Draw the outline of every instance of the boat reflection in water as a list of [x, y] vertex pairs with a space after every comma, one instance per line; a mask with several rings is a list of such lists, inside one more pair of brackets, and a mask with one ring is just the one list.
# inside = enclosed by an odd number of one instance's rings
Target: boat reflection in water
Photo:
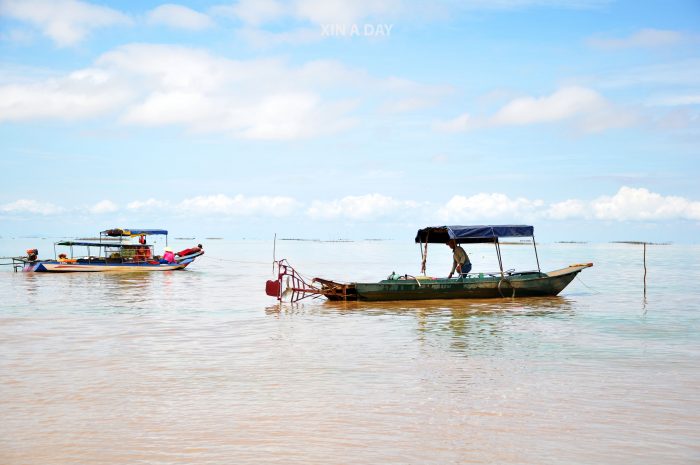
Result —
[[[280, 303], [266, 308], [266, 314], [276, 318], [343, 316], [361, 318], [388, 318], [404, 317], [415, 320], [415, 324], [401, 324], [397, 330], [402, 332], [411, 327], [415, 332], [414, 340], [418, 343], [425, 343], [465, 355], [500, 350], [504, 344], [503, 338], [511, 339], [521, 331], [529, 331], [528, 339], [557, 320], [563, 322], [573, 319], [575, 302], [565, 297], [553, 296], [522, 299], [503, 298], [497, 299], [438, 300], [375, 302], [351, 301], [320, 301], [316, 303]], [[514, 326], [518, 327], [520, 331], [514, 331]]]

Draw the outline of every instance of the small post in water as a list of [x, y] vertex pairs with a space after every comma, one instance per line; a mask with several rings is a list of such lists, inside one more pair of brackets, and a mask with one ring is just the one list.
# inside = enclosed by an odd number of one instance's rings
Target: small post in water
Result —
[[643, 257], [644, 275], [644, 279], [643, 277], [644, 283], [644, 295], [646, 298], [646, 277], [647, 273], [646, 260], [646, 247], [647, 243], [643, 241]]
[[272, 274], [274, 277], [276, 258], [276, 233], [274, 234], [273, 245], [273, 257], [272, 270]]

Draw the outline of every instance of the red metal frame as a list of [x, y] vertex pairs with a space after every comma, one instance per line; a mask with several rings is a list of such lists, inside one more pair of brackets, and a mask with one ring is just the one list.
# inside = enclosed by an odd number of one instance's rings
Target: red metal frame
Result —
[[[267, 281], [266, 290], [267, 294], [276, 298], [281, 302], [285, 293], [291, 291], [290, 303], [294, 303], [309, 297], [314, 297], [322, 295], [321, 290], [306, 282], [304, 278], [288, 263], [286, 258], [278, 261], [274, 262], [278, 269], [278, 276], [276, 281], [270, 280]], [[283, 278], [287, 277], [285, 287]]]

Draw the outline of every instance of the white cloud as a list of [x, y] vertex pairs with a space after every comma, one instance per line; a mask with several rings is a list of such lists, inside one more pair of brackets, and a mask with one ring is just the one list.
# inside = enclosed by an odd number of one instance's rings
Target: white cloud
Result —
[[275, 0], [240, 0], [232, 5], [220, 5], [212, 8], [212, 13], [221, 15], [235, 17], [249, 24], [256, 25], [276, 20], [289, 13], [288, 7], [283, 2]]
[[410, 112], [430, 107], [436, 103], [435, 99], [420, 97], [408, 97], [400, 99], [386, 102], [385, 104], [381, 106], [380, 110], [387, 113], [399, 113]]
[[683, 34], [677, 31], [669, 30], [663, 30], [647, 28], [648, 29], [642, 29], [629, 36], [621, 38], [601, 38], [597, 37], [588, 39], [589, 45], [597, 48], [611, 50], [634, 48], [648, 48], [659, 47], [677, 44], [683, 39]]
[[514, 99], [501, 108], [491, 119], [491, 125], [522, 125], [563, 120], [581, 114], [597, 111], [606, 105], [605, 100], [595, 91], [581, 87], [564, 87], [550, 95], [542, 97], [523, 97]]
[[288, 215], [294, 211], [298, 206], [298, 202], [292, 198], [283, 196], [269, 196], [247, 197], [241, 194], [232, 197], [222, 194], [217, 195], [201, 196], [185, 199], [176, 206], [176, 211], [202, 215], [220, 214], [238, 216], [272, 216], [279, 217]]
[[480, 193], [468, 197], [457, 195], [453, 196], [446, 204], [438, 209], [438, 219], [446, 221], [453, 221], [465, 223], [472, 223], [476, 220], [502, 218], [506, 219], [530, 217], [537, 213], [545, 204], [540, 200], [531, 200], [522, 197], [516, 198], [511, 198], [501, 193]]
[[248, 24], [257, 26], [289, 18], [297, 21], [308, 22], [315, 24], [350, 24], [371, 18], [391, 18], [410, 11], [412, 5], [402, 0], [294, 0], [285, 2], [273, 0], [241, 0], [230, 6], [216, 6], [212, 11], [216, 14], [234, 17]]
[[[512, 197], [502, 193], [479, 193], [469, 196], [456, 195], [443, 204], [398, 199], [377, 193], [345, 197], [331, 200], [315, 200], [308, 203], [305, 212], [310, 219], [331, 221], [338, 220], [375, 221], [399, 220], [423, 218], [427, 221], [473, 224], [483, 221], [520, 221], [584, 219], [590, 221], [615, 221], [620, 222], [685, 220], [700, 221], [700, 202], [679, 196], [664, 195], [642, 188], [623, 186], [613, 196], [602, 196], [592, 200], [570, 199], [548, 203], [541, 200], [522, 197]], [[303, 207], [302, 203], [292, 197], [282, 196], [254, 196], [217, 194], [191, 197], [178, 202], [153, 199], [131, 201], [126, 207], [130, 211], [157, 209], [161, 215], [210, 216], [284, 217], [296, 212]], [[76, 208], [67, 209], [51, 203], [28, 199], [21, 199], [0, 205], [0, 212], [16, 214], [52, 215], [62, 213], [83, 213], [84, 209]], [[91, 214], [112, 213], [119, 210], [118, 205], [108, 200], [103, 200], [86, 209]]]
[[118, 211], [119, 207], [113, 202], [109, 200], [103, 200], [99, 202], [88, 208], [88, 211], [93, 214], [99, 214], [112, 213]]
[[624, 186], [613, 196], [604, 196], [594, 200], [591, 204], [592, 211], [596, 219], [625, 221], [626, 220], [658, 220], [679, 219], [700, 220], [700, 202], [689, 200], [683, 197], [675, 196], [665, 196], [650, 191], [644, 188], [635, 188]]
[[5, 41], [12, 42], [16, 44], [29, 45], [34, 41], [34, 33], [29, 30], [21, 28], [13, 28], [11, 29], [7, 29], [3, 32], [0, 33], [0, 41]]
[[636, 86], [680, 86], [697, 88], [700, 84], [700, 58], [690, 58], [672, 62], [660, 63], [649, 65], [626, 67], [614, 70], [591, 78], [599, 88], [612, 88]]
[[435, 123], [435, 129], [450, 132], [458, 132], [490, 127], [513, 126], [569, 121], [577, 128], [585, 132], [597, 132], [612, 128], [629, 126], [637, 122], [638, 118], [636, 112], [616, 106], [609, 102], [594, 90], [578, 86], [566, 86], [549, 95], [541, 97], [533, 97], [529, 96], [516, 98], [507, 103], [491, 116], [475, 117], [465, 113], [453, 119]]
[[573, 218], [581, 218], [588, 217], [590, 209], [584, 201], [573, 199], [563, 201], [554, 203], [550, 205], [544, 212], [545, 217], [557, 220], [561, 220]]
[[301, 28], [293, 29], [288, 31], [274, 32], [259, 28], [245, 27], [236, 31], [237, 35], [256, 48], [266, 48], [276, 46], [281, 44], [300, 45], [320, 41], [323, 37], [321, 33], [318, 29], [308, 28]]
[[594, 9], [602, 7], [610, 3], [610, 0], [467, 0], [456, 3], [466, 9], [475, 9], [514, 10], [528, 8], [539, 8], [544, 7], [570, 9]]
[[51, 215], [61, 213], [66, 209], [64, 209], [51, 203], [38, 201], [29, 199], [20, 199], [13, 202], [1, 205], [0, 206], [0, 211], [7, 213], [27, 213], [43, 215]]
[[169, 207], [169, 203], [152, 198], [150, 198], [144, 201], [139, 200], [133, 201], [127, 204], [127, 209], [132, 210], [152, 210], [156, 209], [159, 210], [164, 209]]
[[88, 118], [116, 112], [121, 123], [148, 126], [181, 125], [193, 132], [219, 132], [238, 138], [265, 139], [297, 139], [338, 132], [354, 125], [358, 121], [351, 113], [365, 103], [364, 107], [378, 108], [388, 100], [404, 98], [409, 95], [438, 100], [446, 91], [440, 86], [428, 86], [397, 78], [377, 78], [370, 76], [362, 69], [349, 68], [338, 62], [327, 60], [311, 61], [301, 65], [292, 65], [281, 59], [233, 60], [214, 55], [204, 50], [177, 46], [140, 44], [122, 46], [101, 55], [91, 67], [62, 76], [29, 80], [14, 76], [0, 85], [0, 121], [17, 121], [41, 118], [68, 119]]
[[675, 131], [687, 129], [696, 130], [700, 127], [700, 114], [696, 111], [692, 111], [690, 107], [684, 106], [686, 107], [675, 108], [664, 113], [659, 114], [653, 121], [654, 127], [663, 130], [671, 130]]
[[94, 29], [116, 25], [126, 25], [131, 24], [130, 18], [119, 11], [106, 7], [76, 0], [1, 0], [0, 5], [0, 15], [23, 21], [29, 22], [41, 30], [43, 34], [49, 37], [59, 46], [63, 47], [73, 45], [81, 41]]
[[312, 93], [285, 93], [266, 96], [261, 102], [246, 115], [239, 116], [252, 119], [252, 124], [241, 133], [246, 137], [256, 139], [293, 139], [303, 137], [311, 137], [317, 133], [319, 128], [323, 128], [323, 132], [334, 132], [351, 126], [354, 122], [341, 116], [353, 105], [349, 102], [323, 106], [320, 97]]
[[596, 8], [609, 2], [607, 0], [483, 0], [420, 2], [401, 0], [240, 0], [231, 5], [219, 5], [211, 9], [212, 13], [235, 18], [247, 24], [256, 26], [288, 20], [322, 25], [326, 24], [349, 25], [364, 22], [387, 23], [399, 18], [405, 21], [415, 19], [420, 21], [449, 19], [462, 12], [469, 12], [477, 10], [512, 10], [533, 7], [568, 8], [575, 9]]
[[543, 201], [524, 198], [512, 198], [500, 193], [481, 193], [469, 197], [455, 196], [438, 210], [439, 218], [446, 221], [471, 222], [481, 219], [535, 219], [539, 218], [555, 220], [577, 219], [627, 221], [696, 220], [700, 220], [700, 202], [677, 196], [664, 196], [646, 189], [622, 186], [614, 196], [602, 196], [591, 201], [572, 199], [547, 204]]
[[292, 7], [293, 14], [298, 18], [318, 24], [352, 24], [371, 17], [389, 17], [407, 9], [406, 3], [399, 0], [296, 0]]
[[0, 85], [0, 121], [19, 121], [37, 119], [56, 119], [73, 120], [96, 116], [115, 110], [132, 96], [131, 91], [111, 74], [99, 69], [86, 69], [71, 73], [63, 77], [54, 77], [38, 82]]
[[679, 106], [696, 105], [700, 105], [700, 93], [695, 93], [693, 94], [688, 94], [668, 95], [654, 98], [649, 101], [649, 105], [668, 106]]
[[413, 201], [401, 201], [376, 193], [357, 196], [347, 196], [340, 199], [325, 201], [313, 201], [307, 211], [307, 215], [314, 219], [326, 219], [347, 218], [357, 220], [368, 220], [391, 216], [399, 216], [403, 214], [408, 210], [415, 209], [421, 205]]
[[436, 130], [446, 132], [460, 132], [475, 129], [483, 124], [476, 122], [473, 117], [466, 113], [465, 113], [448, 120], [436, 122], [434, 126]]
[[579, 219], [615, 221], [649, 221], [672, 220], [700, 220], [700, 202], [677, 196], [666, 196], [652, 192], [647, 189], [623, 186], [613, 196], [602, 196], [588, 202], [575, 199], [571, 199], [550, 204], [542, 213], [542, 217], [556, 220]]
[[211, 18], [207, 15], [184, 6], [173, 4], [163, 4], [147, 13], [148, 22], [152, 24], [158, 24], [165, 25], [170, 27], [194, 31], [206, 29], [212, 27], [214, 23]]

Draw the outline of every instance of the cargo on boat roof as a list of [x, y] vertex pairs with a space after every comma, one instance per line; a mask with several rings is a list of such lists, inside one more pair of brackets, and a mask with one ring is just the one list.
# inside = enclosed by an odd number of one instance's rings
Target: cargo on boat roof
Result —
[[75, 241], [60, 241], [55, 243], [56, 246], [75, 246], [94, 247], [117, 248], [134, 248], [143, 247], [143, 244], [132, 244], [113, 242], [97, 242]]
[[152, 235], [168, 235], [168, 231], [161, 229], [126, 229], [116, 228], [103, 231], [99, 234], [106, 236], [113, 237], [130, 237]]

